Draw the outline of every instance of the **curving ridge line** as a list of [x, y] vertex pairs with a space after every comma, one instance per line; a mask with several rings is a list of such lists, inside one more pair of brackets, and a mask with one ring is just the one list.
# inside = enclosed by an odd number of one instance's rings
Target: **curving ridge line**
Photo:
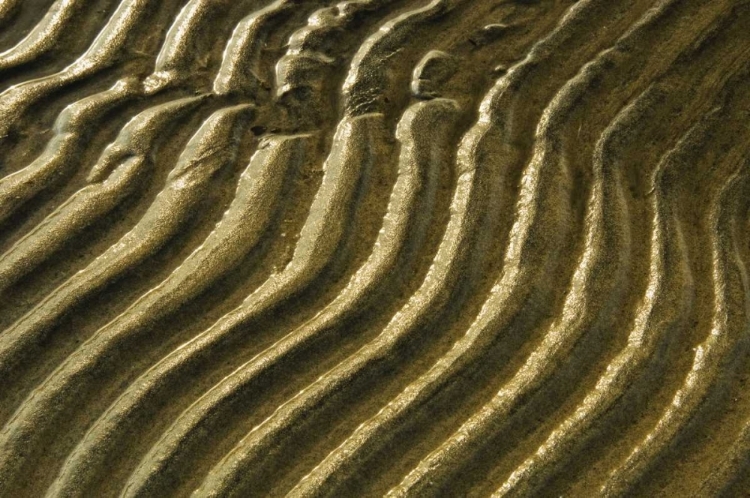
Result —
[[297, 291], [321, 269], [336, 246], [343, 227], [340, 220], [344, 218], [342, 209], [346, 209], [349, 203], [348, 199], [352, 194], [351, 185], [356, 185], [356, 177], [361, 174], [355, 165], [366, 171], [369, 167], [362, 161], [372, 154], [371, 150], [383, 150], [385, 136], [381, 122], [382, 116], [376, 114], [347, 119], [340, 125], [331, 155], [326, 163], [323, 182], [310, 210], [310, 214], [301, 234], [292, 260], [284, 271], [273, 276], [245, 300], [242, 306], [222, 319], [213, 327], [152, 369], [160, 372], [160, 383], [167, 379], [164, 369], [173, 374], [191, 362], [206, 354], [196, 355], [197, 351], [216, 346], [227, 339], [227, 335], [245, 321], [267, 310], [269, 306], [276, 306], [283, 296]]
[[[510, 415], [520, 403], [541, 387], [544, 379], [553, 374], [553, 367], [569, 353], [585, 330], [596, 326], [597, 315], [606, 314], [611, 305], [601, 297], [618, 288], [615, 268], [625, 268], [626, 262], [609, 259], [627, 256], [627, 232], [622, 233], [630, 223], [625, 219], [617, 219], [617, 213], [625, 208], [620, 187], [611, 187], [614, 180], [601, 177], [602, 161], [613, 161], [608, 142], [616, 137], [605, 137], [596, 145], [593, 190], [587, 221], [586, 247], [559, 319], [545, 335], [541, 344], [529, 357], [523, 366], [489, 403], [469, 419], [445, 442], [420, 463], [391, 494], [396, 495], [418, 492], [441, 485], [458, 469], [457, 465], [508, 421]], [[477, 331], [488, 329], [501, 330], [508, 321], [500, 321], [507, 306], [498, 296], [508, 295], [521, 278], [505, 269], [503, 278], [510, 276], [506, 282], [502, 280], [495, 287], [501, 291], [486, 303], [484, 312], [472, 326], [476, 331], [470, 331], [455, 347], [455, 352], [440, 360], [448, 365], [450, 356], [472, 355], [461, 360], [467, 364], [474, 357], [475, 341], [481, 344], [490, 340]], [[556, 98], [560, 102], [575, 103], [598, 78], [605, 68], [610, 69], [618, 59], [609, 49], [583, 68], [579, 75], [568, 83]], [[629, 37], [643, 36], [639, 31], [654, 25], [657, 18], [671, 8], [674, 2], [662, 2], [657, 9], [653, 9], [624, 35], [617, 44], [624, 45]], [[554, 116], [559, 120], [561, 113], [553, 103], [544, 114], [548, 118]], [[608, 185], [620, 194], [609, 193], [613, 200], [603, 201], [602, 190]], [[669, 58], [665, 56], [653, 71], [662, 71]], [[528, 230], [533, 234], [552, 232], [555, 228]], [[601, 211], [605, 205], [614, 210], [605, 216]], [[519, 204], [517, 211], [521, 217], [527, 210]], [[437, 365], [434, 374], [437, 379], [441, 367]], [[511, 261], [506, 263], [506, 268], [513, 268]], [[615, 207], [619, 199], [620, 207]]]
[[[0, 290], [7, 288], [47, 259], [83, 229], [110, 211], [134, 191], [139, 180], [151, 166], [152, 149], [158, 137], [183, 114], [203, 101], [203, 97], [189, 97], [150, 108], [131, 119], [122, 129], [115, 141], [105, 149], [88, 176], [88, 184], [79, 190], [11, 247], [0, 258]], [[17, 201], [23, 193], [27, 196], [44, 184], [44, 176], [58, 175], [62, 173], [60, 166], [72, 162], [71, 153], [67, 150], [75, 147], [78, 135], [68, 131], [62, 139], [74, 142], [66, 144], [43, 156], [52, 156], [46, 161], [40, 161], [40, 165], [33, 164], [21, 171], [20, 178], [8, 177], [14, 181], [5, 184], [0, 182], [0, 190], [5, 192]], [[68, 107], [57, 121], [78, 123], [94, 116], [84, 111], [88, 107], [74, 108]], [[113, 96], [98, 94], [89, 98], [96, 111]], [[123, 92], [113, 98], [130, 96]], [[123, 85], [116, 85], [116, 90], [120, 91]]]
[[[353, 456], [353, 451], [348, 448], [342, 451], [340, 447], [301, 481], [290, 493], [301, 496], [321, 492], [321, 488], [330, 491], [333, 487], [327, 480], [332, 479], [331, 475], [334, 471], [340, 473], [342, 464], [351, 463], [346, 461]], [[482, 149], [482, 143], [490, 134], [487, 127], [477, 126], [463, 140], [459, 152], [459, 164], [474, 164], [473, 168], [479, 168], [475, 150]], [[398, 335], [405, 335], [406, 327], [398, 327], [397, 317], [402, 319], [397, 314], [378, 340], [380, 349], [387, 347], [393, 348], [395, 345], [388, 344], [394, 340], [389, 338], [385, 334]], [[375, 348], [368, 346], [349, 358], [349, 362], [355, 362], [357, 356], [361, 356], [365, 353], [373, 354], [368, 351]], [[358, 443], [364, 444], [362, 425], [355, 435]], [[493, 167], [484, 167], [481, 169], [500, 169], [497, 165]], [[451, 241], [446, 238], [442, 242], [447, 245]], [[459, 195], [458, 191], [454, 197], [454, 203]], [[416, 301], [420, 296], [416, 295], [412, 298]], [[383, 356], [385, 353], [377, 352], [378, 356]], [[329, 373], [328, 376], [333, 377], [333, 373]], [[337, 473], [337, 478], [342, 478]], [[404, 309], [399, 313], [405, 313]], [[402, 336], [396, 338], [402, 340]]]
[[[693, 287], [693, 278], [684, 253], [681, 257], [667, 255], [686, 252], [681, 229], [673, 213], [662, 206], [662, 199], [668, 198], [669, 190], [664, 185], [664, 169], [676, 162], [689, 152], [699, 136], [705, 136], [715, 126], [719, 112], [724, 106], [712, 110], [688, 131], [657, 165], [651, 190], [652, 208], [655, 217], [652, 240], [649, 284], [638, 311], [626, 346], [606, 368], [606, 373], [600, 378], [595, 387], [574, 411], [524, 463], [520, 465], [494, 494], [501, 495], [508, 493], [531, 492], [529, 480], [542, 481], [553, 471], [548, 467], [554, 467], [565, 454], [573, 455], [573, 445], [580, 444], [592, 424], [623, 396], [623, 391], [633, 382], [635, 377], [644, 373], [638, 370], [656, 352], [658, 337], [667, 335], [677, 326], [690, 308], [692, 300], [689, 296]], [[681, 119], [688, 120], [689, 116], [709, 104], [715, 90], [726, 87], [726, 81], [736, 73], [726, 69], [736, 66], [736, 59], [728, 58], [711, 70], [722, 76], [696, 91], [693, 107], [685, 110]], [[624, 111], [622, 125], [632, 128], [642, 125], [639, 120], [655, 102], [665, 99], [666, 90], [653, 85]], [[684, 276], [665, 291], [659, 291], [664, 288], [663, 280], [672, 280], [674, 274]], [[668, 252], [662, 245], [678, 246]], [[678, 240], [664, 241], [668, 235]], [[663, 87], [670, 88], [667, 82]]]
[[57, 118], [53, 127], [55, 134], [45, 148], [41, 155], [27, 166], [0, 179], [0, 222], [4, 221], [14, 214], [17, 210], [57, 178], [63, 176], [76, 165], [75, 157], [85, 146], [86, 140], [91, 133], [93, 124], [98, 124], [107, 112], [135, 97], [138, 93], [138, 81], [132, 78], [117, 81], [111, 88], [80, 100], [66, 107]]
[[[586, 238], [586, 248], [575, 274], [562, 314], [563, 318], [545, 337], [544, 343], [532, 356], [517, 375], [519, 381], [518, 392], [513, 392], [513, 397], [518, 398], [526, 395], [522, 390], [532, 390], [545, 377], [551, 375], [551, 371], [534, 372], [534, 366], [554, 364], [554, 361], [533, 361], [548, 356], [559, 355], [569, 349], [577, 336], [592, 326], [601, 308], [607, 309], [611, 304], [606, 301], [602, 303], [596, 296], [611, 294], [623, 277], [623, 271], [627, 266], [628, 231], [616, 229], [627, 226], [627, 212], [616, 170], [603, 166], [601, 149], [606, 146], [600, 143], [596, 157], [593, 191], [589, 207]], [[413, 410], [428, 399], [429, 395], [447, 382], [487, 347], [490, 338], [480, 336], [480, 331], [486, 333], [481, 314], [464, 337], [422, 378], [407, 388], [401, 396], [396, 399], [373, 420], [352, 435], [350, 442], [356, 443], [364, 438], [368, 429], [370, 438], [376, 438], [393, 418], [408, 416], [407, 408]], [[436, 466], [427, 467], [425, 463], [437, 461], [434, 453], [389, 494], [398, 495], [425, 491], [426, 487], [439, 485], [447, 476], [436, 471]], [[605, 267], [608, 271], [615, 268], [607, 278], [595, 278], [604, 272]], [[489, 300], [482, 314], [487, 315], [487, 309], [497, 309], [499, 305], [489, 307]], [[514, 386], [511, 380], [511, 386], [506, 388], [510, 394]], [[610, 259], [615, 253], [618, 259]], [[429, 479], [428, 483], [423, 483], [422, 479]], [[441, 461], [440, 466], [448, 463]]]
[[458, 177], [450, 210], [451, 216], [437, 253], [421, 287], [409, 299], [406, 305], [396, 313], [378, 337], [342, 362], [314, 383], [277, 409], [275, 413], [251, 432], [214, 468], [196, 493], [200, 496], [212, 496], [227, 492], [239, 483], [254, 465], [268, 453], [272, 446], [276, 446], [293, 425], [324, 403], [333, 395], [373, 368], [408, 339], [414, 330], [423, 327], [436, 317], [444, 307], [467, 264], [467, 250], [475, 245], [476, 231], [480, 217], [479, 212], [492, 211], [492, 179], [496, 174], [495, 165], [477, 165], [471, 161], [469, 152], [473, 146], [473, 137], [467, 135], [458, 151]]
[[[143, 387], [143, 384], [139, 382], [136, 382], [136, 385]], [[127, 400], [128, 398], [128, 396], [123, 396], [123, 399]], [[117, 412], [117, 410], [110, 410], [110, 412]], [[142, 393], [146, 390], [139, 390], [140, 393]], [[118, 406], [122, 407], [123, 403], [120, 403]], [[315, 244], [310, 244], [310, 246], [313, 246]], [[131, 399], [132, 402], [132, 396], [130, 399]], [[334, 149], [336, 148], [334, 145]]]
[[[297, 485], [293, 492], [302, 495], [324, 494], [331, 491], [332, 482], [342, 479], [341, 468], [348, 463], [359, 461], [356, 455], [360, 454], [364, 455], [375, 450], [373, 445], [382, 444], [395, 423], [428, 399], [430, 393], [437, 389], [440, 384], [436, 382], [428, 389], [423, 379], [432, 377], [441, 378], [442, 383], [448, 379], [448, 372], [455, 373], [449, 359], [444, 356], [437, 367], [406, 389], [404, 393], [379, 412], [377, 416], [361, 425], [350, 438], [332, 453], [317, 467]], [[527, 74], [522, 68], [522, 63], [521, 67], [511, 69], [506, 78], [501, 79], [483, 101], [478, 122], [465, 138], [459, 151], [459, 158], [474, 164], [478, 167], [487, 155], [481, 151], [490, 143], [496, 139], [495, 133], [498, 128], [509, 130], [513, 129], [512, 123], [514, 116], [507, 108], [513, 104], [505, 99], [512, 98], [509, 89], [516, 85], [518, 80]], [[508, 167], [505, 163], [514, 160], [514, 155], [510, 154], [492, 166], [493, 169], [502, 170]], [[421, 401], [417, 401], [419, 395], [422, 395]], [[417, 384], [423, 389], [420, 393]], [[545, 198], [540, 194], [539, 199]]]
[[[142, 297], [114, 320], [98, 331], [94, 337], [81, 347], [81, 356], [90, 358], [116, 355], [116, 351], [139, 337], [156, 320], [173, 312], [188, 300], [192, 299], [231, 269], [255, 246], [270, 222], [287, 174], [307, 159], [313, 138], [310, 134], [294, 136], [275, 136], [264, 139], [239, 180], [235, 197], [219, 223], [202, 244], [164, 281]], [[90, 430], [68, 458], [48, 493], [53, 496], [76, 494], [99, 472], [109, 446], [115, 437], [122, 437], [121, 431], [127, 427], [126, 419], [137, 405], [126, 405], [123, 401], [130, 398], [125, 397], [110, 408]], [[143, 383], [139, 383], [139, 402], [154, 394], [144, 389]], [[101, 368], [99, 364], [93, 362], [87, 370], [91, 377], [95, 377], [95, 368]], [[74, 363], [76, 369], [75, 374], [80, 375], [81, 365]], [[77, 377], [71, 377], [67, 382], [75, 382]]]
[[[389, 272], [393, 270], [411, 231], [424, 233], [426, 220], [416, 225], [415, 212], [431, 210], [436, 187], [438, 166], [450, 157], [449, 138], [458, 116], [458, 109], [455, 102], [445, 99], [438, 99], [429, 102], [417, 104], [406, 112], [397, 129], [397, 136], [402, 144], [398, 177], [393, 189], [387, 212], [372, 253], [364, 265], [357, 270], [341, 293], [315, 317], [274, 344], [229, 375], [181, 414], [141, 462], [130, 482], [134, 490], [143, 490], [148, 479], [154, 479], [178, 451], [185, 451], [186, 441], [205, 433], [203, 426], [224, 405], [244, 391], [270, 369], [275, 368], [314, 341], [332, 332], [334, 327], [366, 305], [378, 291]], [[428, 130], [432, 138], [438, 138], [435, 142], [427, 142]]]
[[[330, 379], [323, 378], [291, 401], [284, 405], [268, 420], [247, 437], [248, 441], [241, 443], [244, 447], [242, 457], [231, 454], [226, 459], [237, 458], [243, 462], [236, 465], [230, 461], [223, 464], [227, 469], [226, 474], [237, 473], [239, 469], [245, 468], [263, 452], [263, 446], [273, 439], [272, 435], [278, 434], [298, 417], [300, 413], [306, 413], [326, 398], [336, 387], [338, 383], [351, 381], [347, 377], [359, 372], [362, 368], [341, 364], [329, 374]], [[382, 356], [392, 346], [393, 339], [386, 340], [382, 337], [388, 335], [388, 329], [381, 336], [382, 340], [368, 346], [373, 352], [361, 350], [356, 357], [351, 357], [347, 363], [354, 365], [360, 363], [364, 365], [372, 361], [369, 357], [374, 355], [375, 359]], [[231, 481], [232, 477], [221, 476], [224, 481], [219, 484], [224, 489]], [[391, 321], [392, 325], [399, 323], [400, 313]], [[424, 301], [419, 292], [414, 296], [414, 300]], [[397, 329], [408, 330], [408, 325]], [[405, 332], [399, 332], [395, 339]], [[217, 491], [206, 491], [213, 494]], [[294, 415], [294, 410], [300, 412]]]
[[469, 242], [470, 227], [476, 223], [476, 209], [472, 209], [477, 203], [486, 202], [486, 194], [481, 195], [475, 191], [486, 189], [484, 174], [479, 176], [472, 167], [462, 166], [453, 200], [452, 215], [437, 254], [421, 288], [410, 299], [406, 306], [395, 315], [388, 326], [375, 341], [366, 346], [290, 401], [280, 407], [273, 416], [252, 432], [215, 468], [197, 492], [199, 496], [220, 494], [222, 490], [227, 491], [258, 458], [262, 458], [271, 444], [276, 444], [276, 438], [293, 424], [342, 386], [351, 382], [355, 376], [362, 374], [368, 365], [374, 365], [407, 338], [410, 331], [433, 318], [446, 303], [450, 293], [451, 283], [457, 280]]
[[[15, 172], [0, 179], [0, 223], [19, 235], [0, 257], [0, 290], [10, 326], [0, 333], [0, 373], [11, 382], [0, 390], [15, 411], [0, 432], [0, 493], [58, 496], [182, 494], [199, 485], [195, 496], [238, 495], [265, 490], [297, 496], [328, 496], [355, 489], [371, 494], [401, 481], [390, 495], [493, 493], [497, 496], [591, 492], [609, 496], [654, 491], [717, 495], [735, 490], [750, 451], [750, 425], [731, 427], [747, 404], [724, 400], [724, 387], [742, 397], [750, 304], [744, 236], [748, 189], [743, 79], [747, 77], [747, 0], [527, 1], [515, 0], [347, 0], [340, 2], [188, 0], [114, 0], [114, 14], [94, 27], [102, 1], [33, 0], [48, 10], [20, 10], [18, 25], [7, 26], [20, 3], [0, 0], [5, 52], [0, 53], [0, 73], [30, 77], [0, 93], [0, 144]], [[33, 287], [88, 233], [148, 184], [155, 163], [170, 176], [129, 232], [38, 302]], [[139, 291], [125, 307], [115, 304], [115, 285], [125, 274], [167, 264], [166, 276], [152, 288], [127, 278]], [[199, 106], [207, 118], [177, 160], [167, 131]], [[194, 228], [192, 214], [213, 187], [229, 205], [215, 226]], [[182, 328], [202, 308], [208, 292], [226, 283], [234, 304], [205, 301], [214, 322], [208, 329]], [[71, 65], [48, 60], [57, 41], [83, 43], [92, 27], [100, 34]], [[132, 117], [78, 185], [80, 175], [110, 127], [107, 120]], [[180, 247], [185, 229], [198, 247], [182, 261], [164, 262], [155, 252]], [[244, 173], [214, 174], [259, 142]], [[39, 156], [32, 140], [46, 139], [49, 113], [68, 100]], [[675, 367], [670, 383], [639, 393], [661, 369]], [[524, 417], [552, 391], [543, 419]], [[22, 210], [40, 206], [50, 216], [27, 219]], [[284, 194], [300, 191], [299, 206], [284, 207]], [[677, 335], [699, 345], [691, 351], [674, 342]], [[443, 408], [433, 425], [414, 424]], [[602, 458], [585, 470], [577, 457]], [[713, 459], [693, 474], [696, 457]], [[735, 444], [722, 453], [713, 437]], [[489, 363], [499, 354], [511, 361], [496, 367]], [[684, 464], [674, 461], [686, 449], [693, 451]], [[644, 418], [620, 420], [637, 409]]]
[[376, 12], [380, 9], [393, 3], [393, 0], [349, 0], [330, 7], [320, 8], [309, 17], [306, 25], [293, 33], [289, 40], [286, 54], [278, 60], [275, 69], [277, 96], [281, 96], [303, 87], [319, 92], [322, 90], [324, 76], [319, 72], [323, 68], [333, 66], [337, 59], [336, 54], [329, 42], [330, 36], [341, 36], [363, 14]]
[[195, 70], [193, 62], [196, 55], [195, 46], [195, 41], [199, 33], [218, 11], [228, 4], [228, 0], [189, 0], [179, 12], [167, 33], [161, 50], [156, 59], [154, 72], [144, 80], [144, 90], [148, 93], [154, 93], [177, 83], [178, 79], [187, 77], [189, 69]]
[[[42, 19], [24, 38], [11, 48], [0, 53], [0, 71], [6, 70], [34, 60], [55, 46], [56, 42], [64, 30], [69, 30], [76, 16], [85, 4], [84, 0], [56, 0], [50, 7]], [[0, 22], [4, 16], [3, 11], [11, 7], [14, 2], [5, 1], [0, 4]]]
[[277, 0], [261, 9], [252, 13], [240, 21], [235, 28], [225, 48], [221, 65], [214, 79], [213, 90], [217, 95], [223, 95], [235, 93], [248, 94], [256, 94], [258, 87], [265, 83], [260, 74], [260, 62], [262, 49], [270, 32], [276, 27], [285, 21], [291, 13], [291, 9], [299, 4], [297, 0]]
[[[97, 451], [95, 443], [93, 446], [87, 445], [87, 441], [97, 440], [96, 434], [100, 434], [103, 431], [110, 431], [114, 430], [117, 424], [127, 416], [132, 416], [133, 411], [138, 409], [142, 404], [145, 399], [152, 399], [156, 392], [165, 385], [170, 377], [163, 371], [165, 368], [171, 373], [176, 373], [175, 367], [184, 367], [184, 357], [181, 361], [175, 365], [174, 362], [163, 362], [149, 372], [141, 379], [135, 382], [133, 391], [135, 395], [131, 395], [129, 391], [123, 394], [120, 399], [105, 415], [99, 423], [90, 432], [91, 436], [86, 438], [82, 444], [79, 453], [84, 456], [80, 458], [76, 457], [74, 461], [84, 461], [92, 451]], [[335, 221], [340, 215], [326, 216], [320, 214], [327, 209], [331, 210], [331, 206], [345, 206], [347, 202], [336, 202], [330, 203], [324, 200], [314, 204], [311, 213], [310, 219], [316, 218]], [[316, 233], [308, 228], [307, 233], [301, 237], [300, 243], [298, 247], [314, 248], [318, 246], [315, 237], [319, 237], [323, 233], [335, 232], [332, 225], [329, 223]], [[340, 156], [333, 160], [338, 164], [344, 164], [349, 163], [356, 164], [361, 161], [356, 158], [358, 153], [355, 148], [355, 156], [346, 155]], [[259, 307], [249, 309], [250, 315], [260, 313], [263, 309], [262, 299]], [[346, 183], [348, 177], [344, 177], [336, 180], [340, 190]], [[347, 136], [346, 141], [354, 141], [361, 135], [356, 131], [353, 136]], [[63, 479], [62, 484], [58, 483], [55, 485], [66, 486], [70, 483], [65, 480], [66, 470], [62, 473]], [[301, 250], [296, 253], [297, 260], [304, 256], [305, 258], [305, 251]], [[289, 278], [292, 286], [301, 283], [293, 278]], [[273, 286], [267, 286], [266, 289], [272, 291], [277, 291], [280, 289]], [[77, 471], [74, 463], [70, 475], [75, 475]], [[331, 189], [323, 195], [319, 195], [320, 198], [326, 199]], [[378, 140], [372, 144], [376, 150], [381, 146], [377, 145]], [[330, 186], [331, 182], [324, 179], [323, 184]], [[149, 375], [155, 371], [159, 372], [159, 376]], [[341, 147], [334, 144], [334, 151]], [[354, 127], [362, 129], [363, 127], [355, 124]], [[185, 350], [178, 352], [178, 358]], [[372, 116], [376, 121], [380, 119], [376, 116]], [[253, 297], [261, 295], [257, 291]], [[294, 277], [294, 275], [287, 274], [286, 277]], [[303, 275], [303, 280], [310, 277]], [[217, 337], [207, 336], [212, 340]], [[343, 145], [341, 148], [346, 149], [347, 145]], [[189, 347], [187, 351], [194, 352]], [[148, 383], [158, 379], [158, 382]], [[268, 302], [274, 302], [270, 298]], [[291, 264], [288, 268], [295, 266]], [[249, 42], [255, 43], [252, 39]], [[304, 269], [304, 264], [300, 266]], [[345, 125], [342, 129], [346, 130]], [[312, 240], [306, 240], [312, 237]], [[144, 386], [150, 386], [148, 389]], [[330, 170], [334, 168], [326, 168]], [[317, 263], [320, 267], [320, 262]], [[283, 292], [283, 285], [281, 289]]]
[[[387, 140], [385, 131], [381, 123], [384, 117], [379, 114], [367, 114], [354, 117], [346, 117], [339, 125], [331, 154], [326, 163], [323, 182], [310, 210], [310, 214], [301, 233], [294, 256], [283, 272], [272, 275], [263, 285], [247, 298], [241, 307], [224, 317], [215, 325], [173, 355], [162, 362], [171, 371], [177, 366], [184, 367], [187, 359], [192, 363], [222, 342], [228, 340], [228, 336], [235, 334], [238, 327], [252, 318], [258, 316], [299, 290], [319, 272], [336, 245], [342, 230], [341, 219], [346, 219], [341, 210], [349, 202], [339, 196], [352, 196], [352, 191], [344, 187], [356, 185], [359, 173], [353, 166], [362, 162], [372, 150], [382, 150]], [[352, 67], [354, 72], [361, 64], [374, 64], [372, 59], [382, 53], [376, 45], [372, 57], [355, 57]], [[386, 30], [378, 36], [387, 38], [392, 34]], [[353, 160], [349, 157], [362, 157]], [[365, 171], [370, 167], [363, 165]], [[353, 88], [352, 92], [361, 91]]]
[[111, 282], [138, 263], [153, 254], [174, 235], [191, 214], [191, 208], [198, 203], [211, 178], [216, 171], [232, 160], [233, 148], [223, 150], [214, 141], [230, 143], [234, 121], [240, 113], [252, 109], [245, 104], [218, 111], [202, 125], [188, 144], [167, 179], [167, 184], [135, 227], [88, 266], [70, 278], [14, 324], [0, 336], [0, 371], [7, 372], [18, 363], [28, 347], [41, 340], [50, 328], [72, 307], [96, 290]]
[[[195, 49], [200, 37], [211, 23], [216, 21], [216, 17], [233, 7], [229, 0], [189, 0], [181, 9], [169, 29], [155, 62], [154, 72], [143, 81], [144, 89], [149, 94], [162, 91], [168, 87], [172, 87], [183, 81], [188, 80], [193, 72], [206, 63], [197, 58], [203, 52]], [[242, 7], [246, 1], [236, 2]], [[229, 49], [238, 47], [230, 46]]]
[[10, 20], [16, 13], [20, 5], [21, 0], [0, 0], [0, 23], [4, 23]]
[[[293, 257], [284, 270], [273, 275], [243, 301], [241, 305], [220, 319], [211, 327], [166, 357], [150, 371], [151, 375], [158, 375], [160, 382], [165, 382], [174, 375], [200, 361], [214, 349], [238, 334], [244, 324], [299, 292], [321, 272], [335, 250], [344, 231], [344, 224], [358, 178], [370, 167], [375, 155], [373, 151], [383, 147], [386, 137], [382, 122], [382, 115], [372, 114], [356, 117], [341, 123], [332, 150], [325, 164], [323, 181], [310, 209], [307, 220], [301, 232]], [[145, 379], [139, 379], [136, 384], [149, 381]]]
[[377, 32], [368, 37], [360, 47], [355, 55], [349, 72], [344, 82], [342, 91], [345, 101], [345, 108], [348, 115], [360, 115], [382, 107], [381, 100], [391, 79], [387, 71], [389, 64], [384, 63], [401, 49], [406, 38], [414, 35], [414, 32], [427, 23], [445, 15], [466, 0], [433, 0], [421, 7], [408, 11], [381, 25]]
[[17, 84], [0, 93], [0, 137], [7, 135], [19, 121], [25, 111], [35, 103], [64, 86], [80, 80], [112, 65], [116, 62], [118, 54], [122, 51], [129, 36], [147, 13], [153, 0], [123, 0], [86, 52], [64, 69], [56, 73]]
[[[74, 306], [80, 303], [94, 291], [112, 282], [123, 273], [153, 254], [174, 236], [187, 220], [207, 189], [214, 174], [233, 160], [237, 145], [237, 132], [245, 114], [253, 109], [247, 103], [215, 111], [192, 137], [167, 179], [167, 183], [138, 223], [117, 242], [85, 268], [70, 278], [0, 336], [0, 370], [10, 372], [43, 338], [58, 319]], [[76, 354], [67, 358], [64, 363], [31, 394], [0, 432], [0, 479], [7, 479], [24, 460], [24, 448], [43, 434], [60, 414], [52, 408], [64, 397], [83, 385], [72, 381], [85, 376], [89, 363], [78, 361]], [[70, 368], [75, 374], [66, 373]]]
[[[676, 147], [667, 152], [657, 167], [654, 177], [654, 193], [651, 197], [653, 213], [648, 286], [636, 313], [632, 330], [629, 335], [627, 345], [607, 367], [606, 372], [571, 415], [562, 422], [533, 455], [516, 468], [495, 494], [499, 496], [512, 493], [529, 493], [533, 491], [531, 479], [540, 480], [552, 472], [548, 469], [565, 456], [585, 435], [585, 431], [615, 403], [622, 397], [624, 389], [632, 383], [635, 376], [640, 374], [639, 368], [653, 354], [659, 339], [669, 334], [669, 330], [681, 323], [680, 319], [691, 305], [694, 289], [683, 236], [677, 219], [669, 203], [660, 200], [668, 194], [664, 186], [663, 173], [667, 167], [672, 167], [673, 159], [698, 130], [698, 124], [680, 140]], [[637, 123], [637, 117], [649, 104], [644, 94], [622, 111], [623, 117], [613, 123], [610, 127], [610, 135], [616, 127], [632, 126]], [[667, 274], [664, 270], [668, 266], [673, 270]]]
[[735, 295], [747, 296], [748, 286], [747, 272], [738, 255], [737, 242], [731, 234], [718, 229], [732, 224], [732, 207], [736, 204], [742, 183], [746, 181], [747, 175], [744, 170], [745, 150], [728, 154], [727, 163], [732, 164], [742, 159], [743, 164], [722, 186], [711, 212], [711, 248], [715, 294], [713, 323], [707, 338], [695, 350], [694, 363], [683, 384], [674, 395], [672, 402], [652, 430], [611, 474], [600, 491], [607, 495], [622, 494], [634, 486], [647, 469], [654, 464], [659, 453], [663, 451], [695, 414], [699, 407], [709, 397], [711, 388], [722, 370], [729, 368], [729, 354], [737, 354], [736, 345], [744, 347], [750, 327], [750, 301], [746, 297], [739, 304], [728, 296]]
[[[501, 391], [508, 401], [503, 408], [503, 416], [510, 413], [513, 401], [527, 397], [552, 371], [550, 366], [555, 364], [554, 357], [568, 352], [579, 336], [596, 323], [597, 316], [613, 304], [599, 297], [610, 294], [621, 282], [628, 264], [629, 244], [627, 209], [616, 170], [601, 161], [604, 143], [600, 142], [595, 153], [594, 182], [588, 208], [584, 251], [573, 278], [560, 318], [545, 335], [541, 346], [533, 352], [519, 372]], [[512, 287], [504, 282], [512, 274], [512, 281], [519, 281], [519, 262], [535, 259], [516, 257], [511, 253], [506, 256], [506, 267], [500, 281], [493, 288], [493, 293], [464, 337], [422, 378], [407, 388], [399, 399], [393, 400], [381, 418], [395, 417], [387, 411], [400, 411], [420, 399], [426, 400], [431, 393], [463, 368], [492, 341], [487, 329], [502, 330], [507, 306], [503, 301], [510, 300]], [[550, 202], [561, 206], [561, 195], [541, 195], [540, 183], [562, 184], [557, 172], [550, 174], [554, 166], [564, 166], [564, 162], [549, 151], [564, 148], [552, 134], [540, 124], [541, 143], [537, 144], [536, 153], [525, 175], [524, 187], [528, 186], [528, 193], [523, 190], [517, 211], [521, 217], [528, 212], [550, 212], [541, 206], [534, 209], [520, 207], [524, 197], [533, 191], [534, 203]], [[450, 472], [457, 470], [455, 465], [460, 453], [457, 446], [445, 444], [426, 458], [389, 495], [398, 496], [422, 492], [447, 480], [445, 468], [449, 463], [454, 465]], [[554, 225], [546, 229], [533, 227], [539, 222], [530, 217], [524, 224], [517, 220], [510, 245], [518, 244], [519, 252], [525, 244], [517, 238], [522, 233], [536, 234], [555, 233]], [[570, 91], [564, 87], [544, 114], [561, 116], [571, 112], [566, 109], [575, 98], [564, 94]], [[449, 441], [460, 441], [461, 445], [477, 444], [479, 438], [486, 440], [488, 433], [478, 431], [468, 436], [461, 431], [459, 436], [453, 435]], [[351, 441], [357, 441], [361, 436], [355, 432]], [[538, 244], [549, 254], [548, 245]]]

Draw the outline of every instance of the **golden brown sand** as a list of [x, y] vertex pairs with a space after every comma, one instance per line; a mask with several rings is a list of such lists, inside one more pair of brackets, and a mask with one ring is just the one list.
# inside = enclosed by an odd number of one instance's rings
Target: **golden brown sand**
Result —
[[750, 496], [750, 350], [750, 222], [750, 3], [738, 0], [179, 0], [0, 0], [0, 497], [327, 496], [614, 496]]

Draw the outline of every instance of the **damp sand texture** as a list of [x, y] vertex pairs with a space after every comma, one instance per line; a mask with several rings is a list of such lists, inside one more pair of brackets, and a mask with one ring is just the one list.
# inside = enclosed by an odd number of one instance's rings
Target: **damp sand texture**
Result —
[[750, 119], [750, 2], [739, 0], [5, 0], [0, 4], [0, 497], [129, 497], [734, 497], [750, 495]]

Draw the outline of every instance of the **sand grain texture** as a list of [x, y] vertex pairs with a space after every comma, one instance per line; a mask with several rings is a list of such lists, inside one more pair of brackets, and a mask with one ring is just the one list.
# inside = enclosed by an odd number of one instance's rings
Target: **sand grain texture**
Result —
[[216, 0], [0, 0], [0, 400], [0, 497], [177, 496], [510, 496], [750, 496], [750, 275], [750, 2], [740, 0]]

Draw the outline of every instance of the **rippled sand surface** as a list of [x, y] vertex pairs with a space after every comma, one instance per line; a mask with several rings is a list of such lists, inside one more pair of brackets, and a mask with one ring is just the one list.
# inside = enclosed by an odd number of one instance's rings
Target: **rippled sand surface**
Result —
[[746, 496], [750, 491], [750, 276], [750, 3], [740, 0], [121, 0], [0, 0], [0, 497], [332, 496], [337, 497]]

